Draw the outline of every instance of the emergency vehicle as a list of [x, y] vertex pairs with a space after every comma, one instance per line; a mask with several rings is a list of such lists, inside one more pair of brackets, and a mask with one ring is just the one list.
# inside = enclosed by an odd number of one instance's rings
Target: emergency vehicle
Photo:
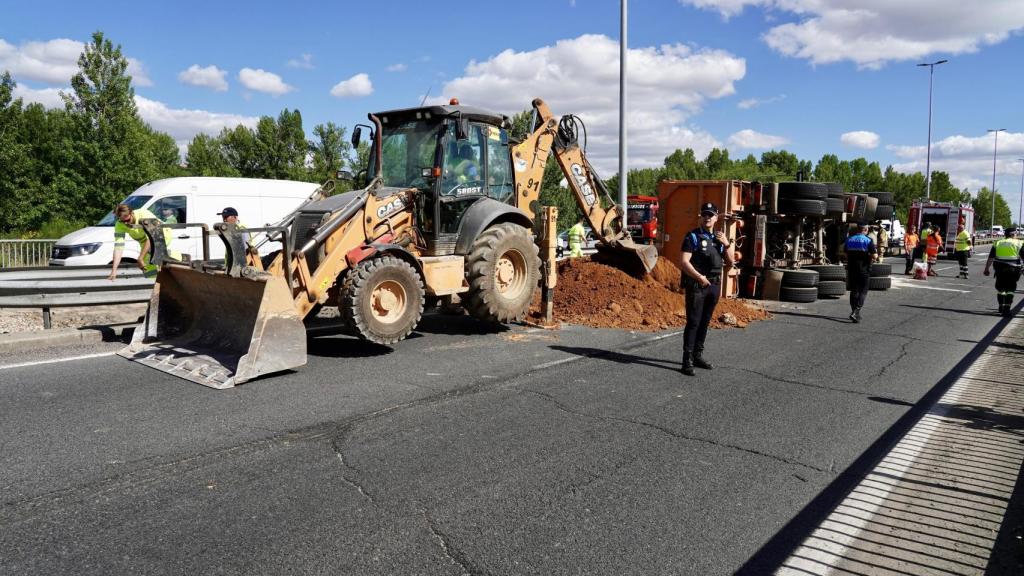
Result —
[[947, 202], [934, 202], [914, 201], [909, 211], [908, 223], [917, 227], [918, 234], [922, 229], [924, 223], [940, 227], [946, 254], [952, 257], [958, 225], [964, 225], [973, 242], [975, 238], [975, 213], [973, 207]]
[[627, 228], [634, 242], [638, 244], [654, 244], [658, 227], [658, 214], [659, 206], [657, 197], [638, 195], [627, 196], [628, 211], [627, 222]]

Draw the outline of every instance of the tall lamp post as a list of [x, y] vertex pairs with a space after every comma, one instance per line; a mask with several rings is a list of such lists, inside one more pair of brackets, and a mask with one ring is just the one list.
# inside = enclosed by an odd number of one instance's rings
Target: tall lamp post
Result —
[[944, 59], [931, 63], [921, 63], [916, 65], [919, 67], [929, 67], [929, 96], [928, 119], [928, 136], [927, 149], [926, 172], [926, 200], [930, 200], [930, 155], [931, 133], [932, 109], [932, 84], [934, 69], [935, 66], [949, 61]]
[[619, 200], [621, 208], [622, 230], [627, 231], [627, 217], [628, 209], [627, 192], [628, 188], [627, 151], [627, 80], [627, 52], [628, 48], [627, 35], [627, 20], [628, 4], [627, 0], [620, 0], [620, 66], [619, 131]]
[[1024, 158], [1019, 158], [1016, 160], [1022, 163], [1021, 188], [1019, 202], [1017, 221], [1017, 228], [1024, 228]]
[[998, 133], [1007, 129], [1001, 128], [999, 129], [988, 129], [987, 132], [994, 133], [993, 171], [992, 182], [992, 187], [990, 192], [992, 197], [990, 220], [990, 237], [994, 237], [995, 200], [996, 159], [998, 140]]

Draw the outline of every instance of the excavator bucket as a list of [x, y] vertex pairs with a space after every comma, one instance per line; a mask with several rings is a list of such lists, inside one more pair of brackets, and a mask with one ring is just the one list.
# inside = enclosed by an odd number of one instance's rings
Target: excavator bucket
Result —
[[252, 278], [231, 276], [221, 272], [210, 272], [172, 265], [162, 267], [157, 277], [144, 323], [136, 329], [131, 343], [119, 355], [170, 374], [213, 388], [229, 388], [262, 375], [298, 367], [306, 364], [306, 332], [302, 320], [295, 310], [290, 290], [282, 277], [259, 273]]
[[628, 238], [622, 238], [605, 243], [600, 241], [597, 245], [598, 252], [609, 264], [638, 276], [649, 274], [656, 266], [659, 256], [656, 246], [651, 245], [637, 244]]

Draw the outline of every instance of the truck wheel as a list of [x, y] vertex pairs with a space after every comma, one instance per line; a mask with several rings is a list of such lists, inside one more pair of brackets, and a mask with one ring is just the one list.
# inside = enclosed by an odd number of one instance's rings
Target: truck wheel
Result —
[[424, 290], [420, 276], [410, 264], [394, 256], [384, 256], [363, 261], [346, 274], [341, 293], [341, 311], [349, 328], [356, 336], [378, 344], [389, 345], [400, 341], [409, 335], [422, 317], [424, 302]]
[[888, 290], [891, 286], [892, 281], [891, 277], [869, 277], [869, 290]]
[[818, 289], [815, 287], [800, 287], [782, 286], [780, 289], [780, 301], [803, 303], [808, 303], [816, 301], [818, 296]]
[[845, 282], [846, 278], [846, 270], [844, 266], [840, 264], [830, 264], [828, 265], [813, 265], [803, 266], [801, 270], [810, 270], [818, 272], [819, 276], [819, 284], [824, 281], [840, 281]]
[[539, 281], [540, 269], [539, 250], [530, 238], [528, 229], [512, 223], [502, 223], [487, 229], [474, 241], [466, 260], [467, 279], [471, 288], [462, 304], [470, 314], [479, 319], [490, 322], [508, 322], [520, 320], [526, 316]]
[[871, 263], [869, 271], [870, 273], [870, 277], [887, 277], [891, 275], [892, 265], [889, 263], [874, 262], [876, 263]]

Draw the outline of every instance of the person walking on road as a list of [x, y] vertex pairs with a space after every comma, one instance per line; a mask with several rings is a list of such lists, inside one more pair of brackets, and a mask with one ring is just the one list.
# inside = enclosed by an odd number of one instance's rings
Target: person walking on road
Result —
[[889, 243], [889, 231], [883, 226], [879, 226], [877, 238], [878, 246], [878, 260], [882, 261], [887, 254]]
[[916, 228], [914, 225], [910, 225], [904, 236], [905, 275], [911, 275], [915, 256], [918, 252], [917, 248], [919, 244], [919, 238], [916, 232]]
[[[154, 278], [158, 271], [158, 267], [150, 262], [152, 249], [150, 239], [140, 224], [141, 220], [152, 219], [160, 220], [150, 211], [142, 208], [132, 209], [128, 204], [118, 204], [114, 211], [116, 219], [114, 230], [114, 250], [111, 272], [107, 278], [114, 282], [121, 261], [124, 248], [126, 235], [136, 241], [140, 247], [136, 265], [144, 274], [146, 278]], [[163, 228], [164, 241], [168, 251], [168, 256], [179, 261], [181, 257], [177, 252], [170, 250], [172, 235], [171, 229]]]
[[731, 265], [733, 261], [733, 245], [723, 232], [713, 232], [718, 218], [718, 208], [709, 202], [700, 206], [700, 225], [685, 235], [682, 245], [682, 282], [685, 292], [686, 320], [684, 331], [684, 347], [681, 373], [690, 376], [695, 375], [694, 367], [710, 370], [714, 367], [703, 356], [708, 327], [721, 293], [721, 279], [723, 268], [723, 261]]
[[954, 250], [954, 254], [959, 264], [959, 278], [968, 279], [968, 258], [971, 248], [971, 239], [969, 233], [967, 233], [963, 224], [960, 224], [957, 229], [957, 235], [955, 239]]
[[936, 262], [938, 254], [943, 247], [943, 239], [941, 235], [941, 228], [937, 226], [931, 230], [926, 239], [927, 273], [930, 276], [938, 276], [937, 272], [933, 269]]
[[583, 223], [584, 222], [583, 217], [580, 217], [574, 225], [569, 229], [567, 234], [570, 251], [569, 257], [572, 258], [583, 257], [582, 248], [584, 243], [586, 234]]
[[1016, 230], [1010, 230], [1005, 237], [994, 242], [992, 247], [983, 272], [984, 276], [989, 276], [991, 267], [995, 269], [995, 283], [999, 313], [1009, 317], [1015, 291], [1022, 272], [1022, 264], [1021, 253], [1022, 243], [1018, 236]]
[[859, 323], [861, 319], [861, 310], [864, 306], [869, 288], [871, 262], [877, 258], [877, 252], [873, 242], [867, 235], [868, 225], [862, 224], [852, 230], [849, 237], [845, 243], [845, 252], [847, 264], [847, 275], [850, 287], [850, 299], [851, 313], [849, 317], [852, 322]]

